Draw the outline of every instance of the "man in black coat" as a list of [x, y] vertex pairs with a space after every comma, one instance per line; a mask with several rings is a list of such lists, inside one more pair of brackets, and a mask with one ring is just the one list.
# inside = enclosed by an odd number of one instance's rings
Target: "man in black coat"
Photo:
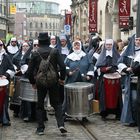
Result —
[[58, 72], [58, 64], [60, 68], [60, 76], [58, 73], [58, 77], [57, 81], [59, 81], [51, 88], [49, 88], [39, 85], [36, 84], [36, 80], [35, 78], [37, 74], [38, 68], [39, 70], [39, 65], [41, 61], [41, 58], [42, 57], [43, 59], [47, 59], [48, 56], [52, 48], [49, 47], [50, 43], [50, 38], [48, 37], [48, 33], [44, 32], [46, 33], [40, 33], [38, 38], [39, 42], [39, 47], [37, 52], [35, 52], [32, 54], [28, 69], [28, 77], [31, 84], [34, 89], [37, 88], [37, 94], [38, 98], [37, 107], [37, 118], [38, 126], [36, 132], [36, 133], [40, 135], [44, 134], [44, 127], [45, 129], [44, 120], [44, 111], [45, 113], [44, 106], [44, 100], [48, 90], [51, 105], [53, 106], [55, 110], [55, 114], [57, 122], [58, 127], [61, 132], [62, 133], [66, 133], [67, 131], [64, 126], [64, 121], [62, 113], [62, 108], [59, 91], [58, 88], [58, 84], [59, 83], [63, 84], [64, 82], [65, 77], [66, 73], [66, 69], [63, 60], [62, 60], [58, 50], [54, 48], [53, 54], [51, 56], [50, 61], [54, 67], [57, 72]]

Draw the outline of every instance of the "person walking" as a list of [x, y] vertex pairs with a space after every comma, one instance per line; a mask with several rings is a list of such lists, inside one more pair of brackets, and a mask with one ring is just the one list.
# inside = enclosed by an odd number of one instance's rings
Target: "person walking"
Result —
[[[46, 96], [47, 92], [48, 93], [50, 98], [50, 102], [55, 111], [55, 115], [57, 122], [58, 127], [61, 133], [66, 133], [67, 131], [64, 126], [64, 121], [62, 111], [62, 107], [60, 99], [60, 96], [58, 88], [58, 83], [64, 83], [64, 81], [66, 73], [66, 69], [63, 61], [61, 58], [58, 50], [54, 48], [52, 48], [49, 47], [50, 43], [50, 39], [47, 32], [42, 32], [44, 33], [39, 33], [39, 38], [38, 36], [39, 43], [39, 47], [37, 52], [32, 53], [32, 55], [29, 63], [28, 72], [28, 77], [31, 84], [34, 89], [37, 89], [37, 94], [38, 98], [37, 105], [37, 120], [38, 124], [36, 132], [39, 135], [43, 135], [44, 133], [45, 126], [44, 123], [44, 116], [46, 112], [45, 113], [44, 106], [44, 100]], [[57, 81], [52, 88], [48, 88], [41, 85], [37, 84], [35, 77], [37, 76], [37, 74], [41, 60], [41, 56], [43, 59], [47, 59], [52, 49], [53, 49], [53, 52], [50, 58], [50, 61], [56, 71], [58, 76]], [[59, 66], [60, 70], [60, 76], [58, 73], [58, 67], [56, 66]]]

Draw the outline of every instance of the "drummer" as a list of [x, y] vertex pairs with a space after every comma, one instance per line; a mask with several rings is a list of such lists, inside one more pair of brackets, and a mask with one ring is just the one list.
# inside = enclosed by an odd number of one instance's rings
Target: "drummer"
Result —
[[[73, 52], [68, 55], [65, 60], [66, 69], [67, 71], [66, 84], [76, 82], [90, 82], [93, 78], [94, 74], [93, 69], [94, 71], [94, 66], [91, 59], [90, 60], [89, 55], [82, 51], [81, 41], [77, 40], [73, 42], [73, 44], [72, 48]], [[63, 107], [67, 106], [66, 105], [66, 99], [64, 99]]]
[[[26, 42], [23, 42], [22, 47], [21, 45], [21, 49], [13, 58], [13, 62], [17, 67], [16, 77], [17, 76], [21, 76], [19, 77], [27, 79], [27, 74], [26, 72], [28, 68], [28, 64], [30, 57], [31, 52], [33, 48], [33, 46], [28, 46], [30, 45]], [[21, 103], [20, 109], [17, 109], [17, 106], [14, 110], [14, 116], [18, 116], [20, 113], [21, 118], [23, 118], [23, 121], [28, 122], [32, 120], [35, 120], [35, 104], [37, 103], [33, 102], [34, 103], [22, 100]]]
[[10, 82], [8, 82], [14, 75], [14, 68], [9, 56], [4, 49], [4, 47], [5, 47], [3, 42], [0, 39], [0, 81], [3, 80], [3, 82], [2, 82], [4, 85], [1, 84], [0, 91], [0, 111], [1, 109], [0, 114], [0, 123], [4, 126], [9, 126], [10, 124], [10, 120], [8, 112], [8, 88], [7, 84]]
[[[106, 101], [107, 97], [106, 96], [110, 94], [112, 93], [108, 93], [108, 94], [105, 92], [104, 82], [103, 78], [106, 73], [113, 73], [117, 71], [117, 61], [119, 57], [119, 53], [117, 51], [113, 40], [111, 39], [106, 39], [103, 48], [99, 57], [95, 65], [96, 65], [98, 73], [99, 78], [98, 95], [95, 95], [98, 97], [99, 101], [100, 114], [103, 120], [106, 120], [106, 117], [111, 113], [116, 114], [116, 118], [118, 119], [120, 118], [121, 110], [121, 97], [119, 99], [119, 95], [121, 96], [121, 93], [118, 93], [122, 90], [119, 90], [120, 86], [118, 88], [119, 91], [117, 92], [116, 93], [118, 97], [118, 98], [112, 97], [111, 99], [109, 96], [108, 101]], [[115, 106], [111, 104], [107, 107], [107, 103], [108, 104], [111, 102], [116, 102], [117, 105]], [[110, 92], [110, 87], [105, 87], [109, 90], [106, 92]]]
[[118, 65], [120, 72], [124, 73], [126, 78], [125, 81], [125, 88], [124, 99], [124, 103], [121, 117], [121, 121], [122, 123], [131, 127], [133, 127], [137, 125], [139, 126], [139, 130], [138, 130], [140, 133], [140, 124], [139, 109], [139, 101], [140, 99], [138, 99], [139, 95], [139, 87], [137, 87], [138, 82], [139, 83], [137, 79], [139, 74], [139, 70], [140, 54], [140, 35], [136, 34], [138, 35], [133, 35], [130, 39], [129, 43], [126, 49], [121, 56], [118, 63], [120, 64]]

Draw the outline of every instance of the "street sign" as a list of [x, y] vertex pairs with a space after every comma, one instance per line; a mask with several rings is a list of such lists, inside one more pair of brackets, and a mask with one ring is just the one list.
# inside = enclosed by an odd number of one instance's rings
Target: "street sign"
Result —
[[70, 25], [64, 25], [64, 30], [65, 34], [70, 35]]

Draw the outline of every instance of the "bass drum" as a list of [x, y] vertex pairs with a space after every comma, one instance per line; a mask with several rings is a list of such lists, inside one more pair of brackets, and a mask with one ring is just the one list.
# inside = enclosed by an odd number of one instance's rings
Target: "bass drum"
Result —
[[37, 90], [33, 89], [28, 79], [20, 79], [20, 96], [21, 100], [32, 102], [37, 102]]
[[105, 100], [106, 108], [111, 109], [113, 109], [117, 107], [118, 101], [121, 95], [121, 83], [120, 81], [121, 75], [117, 72], [113, 73], [104, 74], [103, 78], [104, 76], [104, 84], [105, 96]]
[[3, 113], [3, 109], [5, 101], [6, 96], [7, 86], [9, 83], [10, 82], [6, 79], [0, 79], [0, 115]]

